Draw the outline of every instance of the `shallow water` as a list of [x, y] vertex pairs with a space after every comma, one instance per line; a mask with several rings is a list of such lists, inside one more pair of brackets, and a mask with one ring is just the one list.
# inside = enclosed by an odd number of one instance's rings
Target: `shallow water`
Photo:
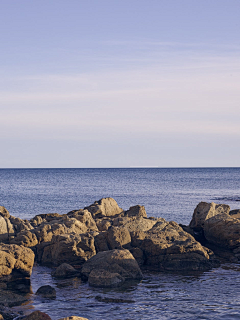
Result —
[[[10, 169], [0, 170], [0, 204], [6, 207], [12, 215], [29, 219], [37, 214], [53, 212], [66, 213], [74, 209], [82, 208], [103, 197], [111, 196], [116, 199], [119, 205], [124, 209], [137, 204], [145, 205], [148, 216], [160, 217], [186, 224], [190, 222], [193, 210], [200, 201], [223, 203], [229, 204], [232, 209], [240, 208], [240, 168], [172, 169], [142, 169]], [[53, 320], [66, 316], [74, 315], [83, 316], [89, 319], [230, 319], [240, 319], [240, 266], [236, 264], [225, 264], [218, 268], [207, 272], [195, 274], [145, 273], [142, 281], [138, 283], [130, 283], [125, 287], [109, 290], [92, 288], [76, 278], [68, 280], [56, 280], [51, 277], [51, 269], [38, 266], [34, 267], [31, 281], [33, 293], [42, 285], [50, 284], [57, 290], [57, 300], [40, 299], [33, 294], [29, 303], [25, 306], [26, 310], [30, 308], [41, 310], [49, 314]], [[103, 297], [118, 298], [135, 301], [131, 303], [111, 303], [99, 302], [94, 298], [99, 295]]]

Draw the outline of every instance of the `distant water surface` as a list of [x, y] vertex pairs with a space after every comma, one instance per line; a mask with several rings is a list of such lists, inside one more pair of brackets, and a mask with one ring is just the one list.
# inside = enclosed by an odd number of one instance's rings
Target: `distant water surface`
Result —
[[[66, 213], [74, 209], [83, 208], [104, 197], [113, 197], [123, 209], [127, 209], [131, 206], [138, 204], [144, 205], [149, 216], [161, 217], [185, 224], [189, 224], [194, 209], [200, 201], [223, 203], [229, 204], [232, 209], [240, 208], [240, 168], [134, 168], [130, 169], [0, 169], [0, 204], [6, 207], [13, 216], [30, 219], [37, 214], [55, 212]], [[131, 283], [122, 288], [107, 290], [92, 288], [78, 279], [62, 280], [56, 280], [51, 277], [51, 269], [37, 266], [33, 268], [32, 287], [34, 293], [41, 285], [49, 284], [55, 287], [57, 292], [57, 300], [47, 300], [41, 299], [33, 294], [30, 302], [26, 305], [26, 309], [33, 308], [46, 312], [55, 320], [62, 317], [72, 315], [83, 316], [91, 320], [100, 319], [123, 320], [132, 319], [240, 319], [240, 266], [236, 264], [226, 264], [218, 268], [206, 272], [190, 275], [165, 273], [145, 274], [143, 280], [139, 283]], [[106, 303], [95, 300], [96, 295], [106, 297], [133, 300], [133, 303]]]

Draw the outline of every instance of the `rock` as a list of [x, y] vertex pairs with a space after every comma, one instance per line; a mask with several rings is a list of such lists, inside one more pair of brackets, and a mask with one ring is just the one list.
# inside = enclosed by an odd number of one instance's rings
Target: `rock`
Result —
[[81, 271], [83, 275], [88, 278], [92, 270], [99, 270], [99, 268], [103, 269], [111, 273], [117, 273], [126, 280], [127, 279], [142, 279], [142, 273], [136, 261], [130, 252], [126, 249], [122, 250], [114, 249], [115, 250], [104, 251], [98, 253], [86, 262], [83, 266]]
[[75, 316], [69, 316], [71, 317], [67, 317], [59, 319], [60, 320], [89, 320], [86, 318]]
[[94, 236], [89, 233], [85, 234], [80, 234], [82, 235], [71, 233], [73, 234], [65, 234], [54, 236], [53, 237], [50, 243], [42, 248], [42, 254], [38, 252], [38, 261], [45, 265], [53, 265], [58, 266], [63, 263], [68, 263], [74, 265], [80, 265], [82, 264], [96, 254], [94, 243]]
[[112, 220], [111, 220], [108, 218], [104, 218], [102, 219], [96, 219], [96, 224], [99, 231], [107, 231], [112, 224]]
[[[28, 297], [27, 297], [23, 295], [18, 294], [8, 290], [0, 290], [0, 305], [11, 308], [15, 306], [18, 306], [23, 304], [27, 302], [25, 301], [28, 301]], [[3, 313], [2, 310], [1, 308], [1, 313]]]
[[10, 217], [10, 213], [8, 211], [4, 206], [0, 206], [0, 216], [1, 216], [8, 219]]
[[222, 204], [217, 204], [213, 202], [212, 203], [200, 202], [195, 209], [193, 215], [192, 219], [189, 226], [194, 229], [203, 229], [205, 221], [212, 217], [217, 215], [220, 214], [229, 214], [230, 208], [228, 205]]
[[229, 215], [233, 217], [233, 218], [237, 218], [240, 219], [240, 209], [235, 209], [237, 210], [231, 210], [229, 213]]
[[31, 249], [20, 246], [13, 244], [0, 244], [0, 276], [8, 275], [12, 273], [13, 269], [19, 272], [24, 276], [30, 276], [32, 271], [32, 268], [34, 263], [34, 259], [35, 255]]
[[120, 299], [112, 298], [104, 297], [104, 298], [98, 295], [98, 296], [95, 297], [96, 300], [100, 302], [111, 303], [135, 303], [135, 301], [134, 300], [124, 299]]
[[32, 312], [32, 313], [28, 315], [23, 318], [25, 320], [51, 320], [51, 319], [47, 314], [40, 311], [36, 311]]
[[4, 217], [0, 215], [0, 241], [4, 241], [9, 240], [10, 237], [14, 235], [14, 231], [13, 226], [9, 220], [8, 218], [4, 218]]
[[139, 218], [142, 217], [147, 218], [147, 213], [146, 215], [145, 207], [143, 206], [138, 205], [134, 206], [131, 206], [129, 210], [125, 212], [125, 216], [131, 217], [135, 217]]
[[123, 211], [118, 205], [116, 201], [112, 198], [104, 198], [97, 201], [93, 203], [95, 204], [89, 205], [91, 206], [84, 208], [86, 209], [91, 213], [94, 219], [97, 218], [101, 218], [111, 216], [111, 217], [116, 216], [123, 212]]
[[36, 295], [40, 295], [45, 298], [55, 299], [56, 297], [56, 290], [52, 287], [49, 285], [45, 285], [43, 286], [42, 286], [37, 290]]
[[29, 221], [27, 220], [22, 220], [22, 219], [11, 216], [10, 217], [9, 219], [10, 221], [13, 226], [13, 227], [15, 234], [16, 234], [22, 231], [32, 230], [33, 228], [33, 227]]
[[90, 212], [87, 210], [79, 209], [81, 210], [75, 210], [68, 213], [67, 216], [71, 217], [69, 218], [74, 218], [76, 219], [82, 223], [86, 226], [86, 231], [84, 232], [97, 231], [98, 231], [98, 228], [95, 221], [94, 220]]
[[160, 222], [162, 218], [156, 219], [148, 219], [140, 217], [141, 218], [135, 217], [120, 217], [113, 220], [113, 226], [121, 226], [121, 225], [125, 227], [130, 231], [128, 232], [139, 231], [147, 231], [151, 229], [159, 220]]
[[156, 223], [153, 228], [146, 232], [138, 232], [132, 233], [132, 245], [140, 248], [143, 252], [146, 258], [145, 263], [146, 265], [158, 270], [184, 271], [191, 270], [208, 270], [214, 265], [210, 258], [209, 254], [212, 255], [211, 251], [206, 249], [189, 234], [182, 229], [177, 223], [172, 221], [168, 222], [162, 219]]
[[204, 234], [206, 238], [209, 242], [222, 247], [230, 249], [235, 249], [240, 246], [240, 220], [235, 218], [234, 219], [234, 215], [230, 215], [226, 214], [220, 214], [212, 217], [205, 221], [204, 226]]
[[18, 233], [16, 237], [11, 240], [10, 241], [11, 244], [23, 245], [23, 246], [31, 248], [32, 247], [36, 246], [38, 244], [38, 240], [36, 234], [34, 232], [28, 231], [22, 231]]
[[118, 227], [112, 226], [108, 229], [106, 236], [108, 244], [108, 247], [111, 249], [118, 249], [124, 247], [129, 247], [129, 246], [131, 243], [131, 237], [127, 227], [123, 226]]
[[79, 274], [79, 273], [75, 268], [70, 265], [66, 263], [64, 263], [57, 267], [57, 268], [52, 274], [54, 277], [59, 278], [68, 278], [73, 277]]
[[90, 273], [89, 275], [88, 282], [90, 286], [99, 287], [115, 287], [121, 285], [125, 280], [120, 274], [116, 273], [112, 273], [103, 269], [93, 269]]
[[4, 319], [1, 313], [0, 315], [0, 320], [4, 320]]

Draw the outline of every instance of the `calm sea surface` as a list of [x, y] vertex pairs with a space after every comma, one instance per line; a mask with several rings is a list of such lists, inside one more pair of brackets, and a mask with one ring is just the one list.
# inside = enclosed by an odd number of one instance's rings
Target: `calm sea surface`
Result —
[[[82, 208], [104, 197], [113, 197], [123, 209], [127, 209], [131, 206], [138, 204], [145, 206], [148, 216], [160, 217], [185, 224], [189, 223], [195, 207], [201, 201], [230, 204], [232, 210], [240, 207], [240, 168], [173, 168], [169, 169], [161, 168], [134, 168], [130, 169], [0, 169], [0, 204], [6, 207], [13, 216], [29, 219], [40, 213], [66, 213], [74, 209]], [[32, 288], [34, 293], [41, 285], [49, 284], [55, 287], [57, 292], [57, 300], [41, 300], [33, 294], [30, 298], [32, 300], [26, 305], [26, 309], [33, 308], [46, 312], [55, 320], [61, 317], [73, 315], [81, 316], [91, 319], [193, 319], [240, 319], [240, 264], [225, 264], [218, 268], [207, 272], [190, 275], [184, 275], [164, 273], [145, 274], [143, 280], [139, 283], [130, 283], [122, 288], [107, 290], [92, 288], [78, 279], [64, 280], [56, 280], [51, 277], [51, 269], [43, 267], [34, 267], [32, 278]], [[131, 299], [133, 303], [109, 303], [99, 302], [94, 298], [98, 295], [109, 298]]]

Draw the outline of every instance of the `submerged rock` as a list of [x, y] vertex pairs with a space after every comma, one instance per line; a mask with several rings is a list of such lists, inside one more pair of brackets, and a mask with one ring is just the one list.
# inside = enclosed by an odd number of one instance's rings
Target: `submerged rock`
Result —
[[40, 295], [45, 298], [55, 299], [56, 297], [56, 291], [52, 286], [48, 285], [43, 285], [45, 286], [42, 286], [37, 290], [36, 295]]
[[35, 311], [30, 314], [22, 318], [24, 320], [51, 320], [50, 316], [45, 313], [44, 313], [40, 311]]

